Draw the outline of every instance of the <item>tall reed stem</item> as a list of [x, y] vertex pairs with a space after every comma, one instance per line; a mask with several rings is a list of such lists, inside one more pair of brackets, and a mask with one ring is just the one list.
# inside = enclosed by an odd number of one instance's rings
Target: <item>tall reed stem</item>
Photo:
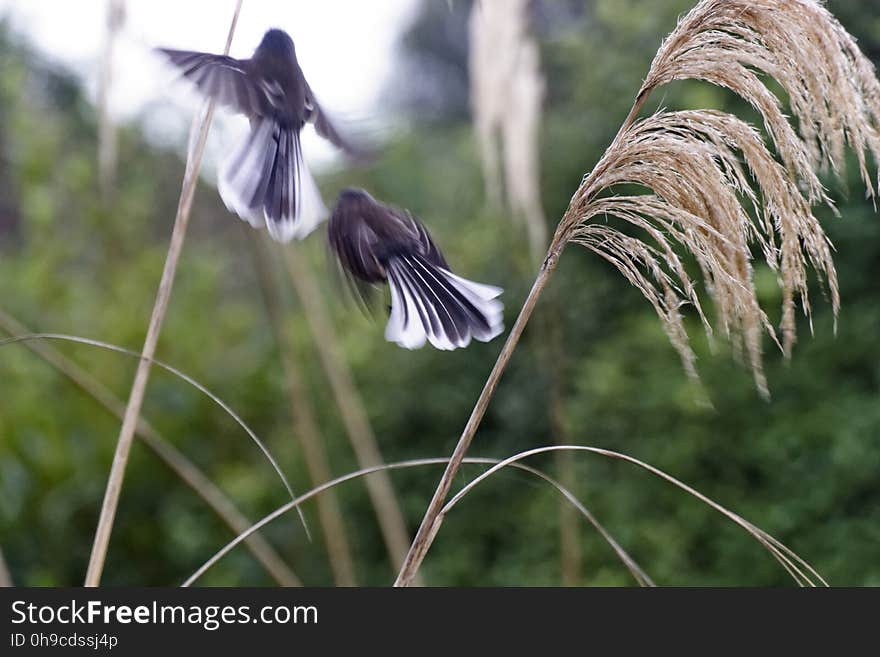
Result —
[[409, 586], [416, 574], [442, 522], [440, 514], [452, 485], [455, 476], [463, 460], [505, 369], [533, 312], [540, 295], [557, 265], [560, 246], [554, 241], [527, 298], [477, 401], [469, 419], [449, 461], [395, 582], [395, 586]]
[[[327, 451], [314, 410], [301, 374], [301, 368], [295, 354], [295, 347], [285, 326], [277, 282], [270, 268], [270, 259], [264, 236], [257, 233], [242, 222], [241, 230], [247, 232], [259, 285], [264, 299], [270, 325], [277, 345], [285, 380], [295, 436], [301, 448], [310, 478], [316, 487], [332, 478]], [[350, 587], [356, 586], [354, 562], [337, 497], [335, 491], [330, 491], [316, 499], [321, 527], [335, 584]]]
[[[291, 282], [302, 305], [304, 315], [310, 328], [316, 348], [329, 381], [345, 428], [360, 468], [365, 469], [381, 465], [384, 461], [363, 402], [342, 351], [340, 340], [323, 300], [316, 280], [310, 268], [303, 263], [301, 254], [291, 248], [286, 248], [284, 259]], [[364, 479], [393, 567], [398, 570], [404, 562], [410, 541], [403, 513], [387, 470], [378, 470]], [[417, 585], [424, 584], [419, 577], [412, 582]]]
[[[578, 199], [577, 195], [572, 199], [565, 216], [560, 223], [538, 275], [478, 399], [427, 509], [401, 569], [394, 584], [397, 587], [409, 586], [417, 573], [442, 523], [443, 517], [441, 513], [455, 476], [464, 458], [506, 367], [515, 350], [540, 296], [556, 267], [562, 251], [569, 237], [567, 227], [571, 224], [568, 220], [577, 211]], [[638, 94], [630, 111], [612, 143], [616, 142], [628, 127], [634, 122], [650, 93], [650, 88], [642, 88]], [[589, 190], [589, 181], [597, 175], [595, 168], [581, 187]]]
[[[170, 297], [177, 266], [185, 237], [205, 146], [214, 110], [214, 102], [210, 101], [198, 136], [198, 140], [187, 165], [173, 230], [163, 272], [139, 363], [131, 389], [106, 488], [85, 581], [85, 587], [99, 586], [132, 443], [143, 401], [151, 365]], [[224, 53], [228, 55], [243, 0], [237, 0], [226, 43]]]

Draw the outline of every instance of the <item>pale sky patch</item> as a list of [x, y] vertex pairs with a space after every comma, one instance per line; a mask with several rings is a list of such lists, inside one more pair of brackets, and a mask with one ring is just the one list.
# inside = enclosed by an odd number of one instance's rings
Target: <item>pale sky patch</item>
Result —
[[[419, 0], [245, 0], [230, 55], [248, 58], [268, 27], [281, 27], [293, 37], [302, 69], [323, 106], [344, 127], [373, 135], [389, 127], [378, 103], [392, 71], [397, 41], [412, 15]], [[151, 51], [159, 46], [221, 53], [236, 0], [126, 0], [126, 22], [117, 42], [111, 99], [111, 114], [117, 121], [140, 121], [148, 138], [184, 149], [189, 122], [201, 100], [186, 81], [178, 80], [173, 70]], [[43, 55], [81, 77], [90, 100], [96, 97], [99, 64], [105, 38], [107, 2], [97, 0], [0, 0], [0, 17], [8, 17], [15, 33], [23, 34]], [[220, 115], [208, 160], [244, 127], [244, 121]], [[333, 149], [308, 129], [304, 133], [304, 151], [310, 160], [325, 164], [332, 159]]]

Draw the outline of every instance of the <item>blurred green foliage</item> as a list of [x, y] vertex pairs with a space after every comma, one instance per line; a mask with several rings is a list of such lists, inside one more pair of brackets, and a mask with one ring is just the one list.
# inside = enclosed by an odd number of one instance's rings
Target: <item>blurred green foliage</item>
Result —
[[[572, 442], [622, 451], [662, 468], [765, 529], [805, 557], [834, 585], [880, 584], [880, 225], [851, 166], [847, 185], [827, 181], [843, 218], [820, 210], [836, 250], [844, 308], [836, 332], [829, 307], [815, 285], [814, 337], [805, 320], [790, 364], [768, 345], [766, 365], [773, 401], [762, 402], [746, 369], [736, 364], [722, 339], [713, 352], [693, 325], [703, 390], [688, 382], [652, 311], [616, 272], [578, 247], [569, 248], [551, 285], [565, 348], [565, 373], [546, 371], [534, 331], [526, 332], [470, 453], [500, 458], [550, 442], [545, 392], [555, 381], [564, 393], [564, 425]], [[117, 197], [106, 205], [96, 195], [94, 112], [67, 74], [52, 69], [0, 28], [0, 306], [35, 328], [96, 338], [139, 349], [160, 274], [182, 175], [180, 158], [146, 144], [133, 126], [122, 131]], [[81, 583], [119, 423], [21, 345], [0, 348], [0, 542], [17, 583], [36, 586]], [[158, 353], [220, 395], [265, 439], [299, 492], [311, 487], [291, 427], [280, 365], [241, 226], [223, 208], [213, 188], [202, 184]], [[543, 57], [549, 85], [543, 142], [542, 183], [548, 217], [559, 217], [582, 176], [596, 162], [622, 120], [660, 42], [689, 1], [597, 0], [539, 4]], [[506, 217], [485, 211], [474, 141], [460, 102], [431, 114], [410, 116], [372, 167], [338, 171], [321, 181], [329, 201], [341, 186], [355, 184], [424, 218], [456, 269], [471, 278], [502, 285], [510, 324], [532, 281], [524, 232]], [[318, 274], [387, 461], [448, 455], [501, 345], [500, 340], [451, 353], [402, 350], [383, 341], [383, 318], [365, 319], [343, 296], [329, 269], [320, 233], [298, 247]], [[656, 478], [627, 464], [578, 453], [576, 494], [660, 585], [788, 585], [787, 575], [756, 542], [715, 512]], [[558, 495], [525, 472], [505, 471], [481, 485], [449, 516], [424, 566], [427, 580], [436, 585], [551, 585], [559, 583]], [[142, 445], [135, 444], [103, 580], [111, 584], [176, 584], [230, 538], [227, 528]], [[144, 414], [255, 519], [285, 502], [284, 489], [243, 432], [207, 398], [177, 379], [153, 370]], [[336, 475], [357, 468], [295, 299], [285, 286], [287, 319]], [[361, 584], [387, 585], [393, 575], [362, 482], [350, 482], [338, 489]], [[309, 544], [292, 514], [271, 524], [265, 533], [307, 584], [329, 584], [331, 579], [321, 540]], [[406, 66], [461, 71], [461, 33], [424, 40], [440, 4], [432, 2], [404, 42]], [[89, 347], [57, 345], [124, 399], [134, 370], [133, 360]], [[734, 97], [706, 85], [681, 83], [652, 98], [648, 109], [711, 106], [754, 118]], [[584, 584], [629, 585], [632, 579], [600, 538], [583, 524]], [[411, 527], [415, 527], [440, 475], [438, 468], [392, 474]], [[871, 2], [829, 2], [874, 57], [880, 56], [880, 24]], [[271, 584], [251, 555], [239, 547], [203, 578], [205, 584]], [[760, 285], [768, 309], [779, 300], [774, 284]], [[442, 19], [447, 29], [465, 29], [463, 20]], [[552, 472], [552, 456], [531, 461]], [[460, 484], [483, 468], [466, 466]], [[467, 11], [467, 3], [452, 3], [450, 12]], [[315, 527], [315, 507], [307, 504], [306, 513]]]

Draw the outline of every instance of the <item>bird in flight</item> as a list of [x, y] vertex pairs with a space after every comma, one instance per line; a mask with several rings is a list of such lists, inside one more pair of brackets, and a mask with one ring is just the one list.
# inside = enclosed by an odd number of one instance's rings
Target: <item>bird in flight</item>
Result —
[[256, 227], [265, 223], [272, 237], [281, 242], [305, 238], [328, 214], [316, 185], [303, 160], [299, 133], [307, 122], [312, 123], [319, 135], [350, 155], [358, 155], [359, 151], [340, 134], [317, 101], [298, 63], [293, 40], [281, 29], [269, 29], [250, 59], [237, 59], [223, 55], [171, 49], [158, 49], [204, 94], [250, 119], [250, 131], [224, 161], [219, 172], [218, 190], [227, 208]]
[[388, 284], [391, 295], [390, 317], [385, 332], [386, 339], [409, 349], [420, 348], [427, 341], [439, 349], [449, 350], [467, 346], [473, 338], [486, 343], [503, 331], [502, 303], [496, 298], [503, 292], [501, 288], [469, 281], [454, 274], [424, 226], [409, 213], [379, 202], [363, 190], [349, 188], [341, 192], [329, 220], [328, 229], [329, 245], [344, 272], [358, 286], [376, 286]]

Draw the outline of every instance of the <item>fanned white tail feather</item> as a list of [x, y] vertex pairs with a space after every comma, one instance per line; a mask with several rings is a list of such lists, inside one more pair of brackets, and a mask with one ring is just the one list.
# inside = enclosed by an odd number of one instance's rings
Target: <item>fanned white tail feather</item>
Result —
[[427, 340], [437, 349], [450, 350], [467, 346], [473, 338], [487, 343], [503, 331], [503, 304], [497, 299], [503, 289], [464, 279], [443, 268], [433, 265], [420, 256], [407, 255], [391, 258], [387, 266], [387, 271], [392, 300], [390, 317], [385, 332], [386, 339], [408, 349], [421, 348]]
[[[218, 190], [227, 208], [256, 228], [265, 223], [273, 239], [283, 242], [306, 237], [329, 215], [315, 182], [303, 159], [298, 132], [282, 128], [273, 120], [254, 120], [247, 134], [221, 165], [218, 181]], [[269, 207], [276, 196], [281, 200], [276, 211], [270, 211]]]

